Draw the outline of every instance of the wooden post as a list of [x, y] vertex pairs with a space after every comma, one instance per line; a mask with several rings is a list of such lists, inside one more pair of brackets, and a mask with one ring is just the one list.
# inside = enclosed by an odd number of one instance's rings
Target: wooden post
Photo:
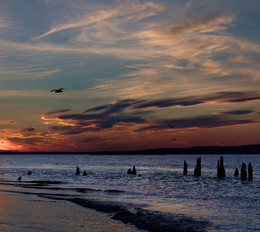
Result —
[[241, 171], [240, 178], [242, 180], [247, 180], [247, 176], [246, 165], [245, 163], [242, 163], [241, 167]]
[[197, 176], [201, 176], [201, 158], [200, 156], [197, 160], [196, 167], [194, 170], [194, 175]]
[[217, 176], [218, 178], [222, 178], [226, 177], [226, 174], [224, 166], [224, 161], [222, 155], [220, 158], [220, 163], [218, 159], [217, 170]]
[[187, 163], [188, 162], [184, 161], [184, 166], [183, 175], [187, 175]]
[[238, 177], [239, 176], [239, 172], [237, 168], [236, 167], [234, 174], [235, 177]]
[[253, 180], [253, 171], [251, 163], [249, 161], [248, 170], [248, 180], [251, 180], [249, 181]]

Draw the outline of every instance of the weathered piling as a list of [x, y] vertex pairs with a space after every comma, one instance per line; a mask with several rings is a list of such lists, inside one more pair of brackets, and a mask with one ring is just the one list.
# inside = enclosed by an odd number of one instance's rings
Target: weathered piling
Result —
[[251, 163], [249, 161], [248, 168], [248, 180], [251, 180], [249, 181], [253, 180], [253, 171]]
[[236, 167], [234, 174], [235, 177], [238, 177], [239, 176], [239, 172], [237, 168]]
[[219, 168], [220, 164], [219, 166], [219, 161], [218, 159], [217, 168], [217, 177], [219, 177]]
[[220, 162], [218, 159], [217, 170], [217, 176], [218, 178], [222, 178], [226, 177], [226, 174], [224, 166], [224, 161], [222, 155], [220, 158]]
[[128, 169], [127, 174], [131, 174], [136, 175], [136, 169], [134, 165], [132, 171], [130, 167], [130, 169]]
[[132, 174], [136, 175], [136, 169], [134, 165], [133, 167]]
[[78, 166], [76, 166], [76, 175], [80, 175], [80, 170]]
[[187, 175], [187, 166], [188, 166], [186, 161], [184, 161], [184, 166], [183, 175]]
[[201, 176], [201, 158], [200, 156], [197, 160], [196, 167], [194, 170], [194, 175], [197, 176]]
[[241, 168], [240, 179], [243, 180], [247, 180], [247, 175], [246, 164], [244, 163], [242, 163]]

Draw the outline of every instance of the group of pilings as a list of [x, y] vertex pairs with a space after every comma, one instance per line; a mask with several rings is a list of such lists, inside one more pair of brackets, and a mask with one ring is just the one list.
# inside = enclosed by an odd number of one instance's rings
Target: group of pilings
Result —
[[[76, 168], [76, 175], [80, 175], [80, 169], [77, 165]], [[83, 171], [83, 176], [87, 176], [87, 172], [85, 171]]]
[[[246, 164], [244, 163], [243, 162], [241, 166], [240, 179], [243, 180], [253, 180], [253, 169], [251, 164], [249, 161], [248, 168], [248, 172], [247, 174]], [[217, 164], [217, 177], [222, 179], [222, 178], [226, 177], [226, 172], [224, 166], [224, 160], [222, 156], [221, 155], [220, 159]], [[198, 158], [197, 159], [196, 166], [194, 170], [194, 176], [201, 176], [201, 157], [200, 157]], [[188, 165], [186, 161], [184, 161], [183, 171], [183, 175], [187, 175], [188, 171], [188, 169], [187, 171]], [[234, 176], [237, 177], [239, 176], [239, 172], [237, 168], [235, 170]]]
[[[247, 176], [246, 164], [244, 163], [243, 162], [241, 166], [241, 170], [240, 179], [243, 180], [253, 180], [253, 169], [251, 164], [249, 161], [248, 168], [248, 174]], [[238, 170], [236, 170], [234, 175], [237, 176], [239, 175]]]

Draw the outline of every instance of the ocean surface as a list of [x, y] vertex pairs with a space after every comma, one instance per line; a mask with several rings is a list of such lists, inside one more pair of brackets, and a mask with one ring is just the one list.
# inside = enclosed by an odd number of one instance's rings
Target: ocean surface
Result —
[[[174, 227], [182, 231], [260, 231], [260, 155], [223, 155], [227, 178], [221, 179], [216, 178], [218, 160], [221, 155], [87, 155], [60, 154], [56, 155], [38, 155], [0, 155], [0, 184], [7, 187], [0, 191], [12, 190], [20, 193], [36, 195], [42, 197], [59, 200], [64, 200], [108, 214], [115, 220], [119, 220], [126, 224], [133, 224], [141, 230], [154, 231], [174, 231]], [[239, 177], [234, 177], [235, 168], [240, 169], [242, 162], [252, 164], [254, 179], [250, 181], [241, 181]], [[201, 156], [202, 173], [200, 177], [195, 177], [193, 173], [196, 163], [196, 159]], [[138, 175], [128, 175], [126, 171], [134, 165]], [[188, 164], [188, 175], [183, 176], [183, 165], [184, 159]], [[81, 172], [79, 176], [75, 174], [78, 165]], [[21, 181], [16, 181], [19, 176], [23, 177]], [[81, 175], [85, 169], [87, 176]], [[28, 171], [32, 171], [32, 175], [28, 175]]]

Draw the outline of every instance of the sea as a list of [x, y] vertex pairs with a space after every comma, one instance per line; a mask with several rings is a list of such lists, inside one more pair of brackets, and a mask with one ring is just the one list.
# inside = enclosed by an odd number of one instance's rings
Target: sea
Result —
[[[217, 165], [220, 155], [111, 155], [67, 154], [24, 154], [10, 155], [0, 154], [0, 186], [12, 186], [12, 191], [16, 191], [22, 194], [30, 194], [45, 198], [72, 202], [83, 207], [92, 209], [98, 212], [108, 214], [111, 220], [117, 220], [127, 225], [131, 224], [140, 231], [241, 231], [260, 231], [260, 155], [223, 155], [226, 177], [222, 179], [217, 178]], [[240, 177], [234, 177], [234, 172], [237, 167], [239, 171], [243, 161], [247, 167], [250, 161], [253, 168], [253, 180], [240, 181]], [[197, 157], [201, 157], [201, 177], [194, 176]], [[183, 165], [185, 160], [188, 165], [188, 174], [183, 176]], [[137, 175], [127, 174], [128, 169], [132, 168], [135, 166]], [[80, 175], [76, 175], [76, 166], [80, 167]], [[87, 176], [82, 175], [83, 171], [87, 171]], [[21, 176], [22, 181], [16, 180]], [[29, 170], [32, 174], [28, 175]]]

